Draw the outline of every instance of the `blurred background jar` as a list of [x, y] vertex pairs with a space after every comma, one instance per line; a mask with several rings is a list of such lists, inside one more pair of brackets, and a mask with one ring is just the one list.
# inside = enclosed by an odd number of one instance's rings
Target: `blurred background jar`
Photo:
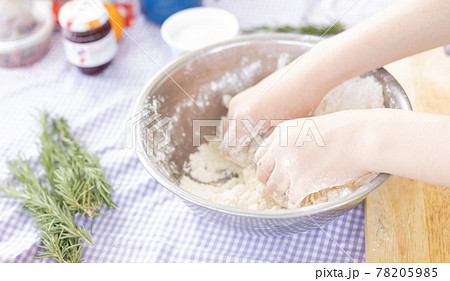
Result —
[[2, 13], [0, 19], [0, 67], [14, 67], [23, 66], [35, 62], [45, 55], [48, 49], [50, 38], [54, 25], [53, 18], [51, 12], [51, 1], [17, 0], [0, 0], [0, 12]]
[[117, 53], [118, 47], [115, 33], [111, 27], [108, 10], [104, 6], [102, 2], [97, 0], [73, 0], [64, 4], [59, 11], [58, 17], [64, 38], [63, 42], [66, 58], [71, 64], [77, 67], [83, 74], [96, 74], [107, 68]]
[[140, 0], [141, 4], [142, 10], [148, 20], [161, 24], [171, 15], [181, 10], [194, 7], [198, 7], [202, 5], [202, 0]]

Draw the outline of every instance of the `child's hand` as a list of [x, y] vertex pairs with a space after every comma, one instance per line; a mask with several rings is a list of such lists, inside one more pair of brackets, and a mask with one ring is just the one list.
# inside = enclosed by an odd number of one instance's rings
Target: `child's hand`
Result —
[[[255, 126], [260, 120], [289, 119], [310, 116], [325, 94], [330, 90], [344, 81], [356, 76], [380, 67], [393, 61], [436, 47], [449, 44], [450, 40], [449, 32], [450, 28], [450, 0], [434, 0], [424, 1], [406, 0], [396, 2], [390, 7], [362, 23], [339, 34], [314, 45], [312, 49], [292, 63], [284, 68], [274, 73], [253, 87], [239, 94], [232, 99], [228, 117], [237, 121], [235, 130], [230, 129], [221, 147], [221, 152], [232, 160], [245, 158], [245, 140], [243, 148], [242, 141], [246, 139], [249, 134], [240, 120], [248, 120]], [[269, 131], [270, 125], [267, 120], [260, 133]], [[229, 139], [236, 141], [237, 145], [230, 145]], [[398, 32], [398, 28], [392, 27], [400, 27], [403, 32]]]
[[266, 147], [260, 147], [255, 156], [258, 180], [265, 184], [267, 189], [274, 199], [286, 207], [299, 207], [300, 202], [308, 195], [324, 189], [347, 184], [370, 173], [366, 166], [365, 161], [368, 157], [370, 150], [363, 146], [365, 141], [371, 134], [366, 130], [365, 113], [371, 111], [356, 110], [354, 111], [347, 111], [311, 118], [294, 119], [281, 123], [268, 138]]
[[227, 130], [220, 148], [221, 152], [228, 158], [243, 166], [249, 164], [244, 162], [248, 159], [247, 151], [249, 142], [257, 135], [264, 136], [268, 134], [273, 126], [285, 120], [301, 117], [311, 116], [314, 110], [320, 101], [323, 94], [329, 90], [324, 83], [312, 82], [310, 78], [316, 75], [318, 68], [312, 67], [306, 67], [307, 60], [297, 62], [306, 66], [299, 70], [289, 70], [289, 65], [284, 68], [277, 71], [267, 77], [259, 83], [243, 91], [232, 98], [229, 106]]

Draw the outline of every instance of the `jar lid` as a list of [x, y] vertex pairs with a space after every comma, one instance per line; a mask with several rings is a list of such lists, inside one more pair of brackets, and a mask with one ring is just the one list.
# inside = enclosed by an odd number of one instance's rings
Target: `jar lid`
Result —
[[59, 11], [58, 18], [60, 24], [62, 28], [75, 32], [85, 32], [97, 28], [101, 26], [107, 22], [109, 18], [109, 14], [104, 6], [101, 1], [97, 0], [73, 0], [64, 4]]

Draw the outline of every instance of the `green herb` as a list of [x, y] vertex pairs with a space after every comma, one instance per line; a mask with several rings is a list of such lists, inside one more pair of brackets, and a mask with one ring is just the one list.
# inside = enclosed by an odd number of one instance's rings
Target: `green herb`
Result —
[[92, 218], [91, 225], [91, 233], [95, 216], [105, 215], [99, 212], [104, 203], [109, 210], [116, 206], [111, 200], [112, 189], [102, 173], [97, 159], [91, 155], [76, 142], [72, 139], [66, 120], [59, 118], [50, 119], [48, 115], [44, 112], [41, 123], [42, 128], [40, 162], [44, 168], [46, 183], [40, 180], [38, 176], [34, 174], [28, 162], [20, 157], [15, 161], [8, 163], [8, 167], [13, 177], [8, 182], [8, 186], [0, 186], [3, 196], [22, 200], [23, 209], [32, 215], [36, 223], [36, 227], [40, 234], [42, 251], [35, 258], [46, 258], [50, 257], [59, 262], [81, 262], [83, 252], [82, 239], [92, 245], [91, 237], [86, 229], [75, 224], [75, 215]]
[[54, 118], [50, 124], [48, 121], [48, 115], [44, 113], [41, 123], [43, 132], [40, 138], [42, 147], [41, 154], [41, 162], [46, 172], [46, 178], [52, 187], [55, 197], [59, 197], [67, 203], [73, 212], [78, 212], [82, 216], [90, 217], [101, 215], [99, 211], [103, 203], [109, 208], [114, 208], [115, 205], [110, 198], [112, 191], [111, 187], [104, 177], [97, 159], [92, 156], [76, 142], [72, 139], [66, 120], [62, 118]]
[[298, 27], [294, 27], [289, 25], [274, 27], [266, 26], [262, 26], [251, 28], [252, 29], [243, 30], [244, 33], [252, 33], [258, 31], [282, 32], [287, 33], [298, 33], [323, 36], [328, 35], [333, 35], [341, 32], [345, 30], [345, 25], [338, 23], [328, 26], [322, 26], [310, 25]]

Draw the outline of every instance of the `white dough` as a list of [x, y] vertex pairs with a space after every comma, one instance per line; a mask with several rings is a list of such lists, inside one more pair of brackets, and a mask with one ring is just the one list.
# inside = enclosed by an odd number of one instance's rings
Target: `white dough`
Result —
[[[266, 192], [264, 186], [256, 178], [256, 170], [254, 164], [242, 168], [222, 156], [218, 149], [220, 142], [215, 141], [203, 144], [199, 147], [198, 151], [190, 155], [189, 162], [184, 166], [192, 168], [188, 174], [182, 177], [180, 183], [181, 187], [198, 196], [217, 203], [239, 208], [259, 210], [274, 210], [282, 208]], [[328, 93], [315, 111], [314, 116], [335, 112], [340, 110], [378, 108], [383, 107], [383, 100], [382, 86], [372, 77], [361, 78], [357, 77], [345, 82]], [[349, 186], [329, 188], [310, 195], [302, 202], [301, 206], [313, 205], [327, 202], [345, 196], [359, 187], [353, 184]], [[219, 180], [224, 178], [229, 179], [224, 182]], [[237, 176], [230, 178], [230, 174]]]

